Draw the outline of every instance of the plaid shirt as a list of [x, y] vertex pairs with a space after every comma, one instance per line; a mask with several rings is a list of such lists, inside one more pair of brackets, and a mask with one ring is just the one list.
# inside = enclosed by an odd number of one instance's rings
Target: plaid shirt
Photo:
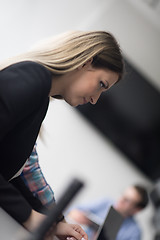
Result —
[[26, 163], [24, 168], [21, 174], [21, 177], [24, 182], [29, 189], [33, 194], [35, 196], [39, 199], [44, 206], [48, 207], [54, 203], [55, 202], [54, 193], [51, 188], [46, 181], [44, 176], [42, 172], [39, 164], [38, 155], [36, 149], [36, 144], [29, 158]]

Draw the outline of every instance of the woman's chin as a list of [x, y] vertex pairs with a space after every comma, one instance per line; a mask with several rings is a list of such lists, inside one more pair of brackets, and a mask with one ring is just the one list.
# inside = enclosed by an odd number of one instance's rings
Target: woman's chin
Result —
[[76, 107], [80, 104], [73, 104], [70, 106], [75, 107]]
[[64, 99], [66, 103], [73, 107], [77, 107], [78, 105], [78, 104], [72, 101], [70, 101], [66, 99]]

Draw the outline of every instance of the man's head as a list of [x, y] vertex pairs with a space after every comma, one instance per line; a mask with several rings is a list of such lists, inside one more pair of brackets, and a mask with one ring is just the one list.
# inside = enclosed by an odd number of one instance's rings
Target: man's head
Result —
[[115, 207], [124, 217], [127, 217], [132, 216], [140, 211], [147, 206], [149, 199], [148, 200], [148, 195], [146, 190], [143, 186], [139, 185], [135, 185], [126, 189], [122, 195], [118, 200]]

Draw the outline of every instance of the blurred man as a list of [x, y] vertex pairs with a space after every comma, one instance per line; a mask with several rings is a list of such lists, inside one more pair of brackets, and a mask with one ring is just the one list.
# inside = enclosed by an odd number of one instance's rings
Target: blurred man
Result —
[[124, 221], [117, 235], [117, 236], [116, 240], [140, 240], [141, 238], [141, 231], [138, 225], [133, 216], [139, 212], [147, 206], [149, 199], [148, 200], [148, 195], [146, 189], [142, 186], [138, 185], [134, 185], [127, 188], [121, 196], [116, 202], [107, 198], [104, 198], [92, 203], [91, 202], [82, 206], [80, 206], [70, 211], [68, 215], [69, 218], [72, 219], [80, 224], [84, 225], [84, 224], [89, 226], [89, 216], [90, 214], [94, 214], [99, 220], [99, 224], [102, 224], [104, 220], [108, 210], [111, 205], [123, 216], [125, 220]]

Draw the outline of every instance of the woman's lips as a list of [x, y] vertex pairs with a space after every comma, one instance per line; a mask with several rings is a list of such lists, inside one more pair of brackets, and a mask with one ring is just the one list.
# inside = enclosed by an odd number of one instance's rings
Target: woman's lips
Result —
[[87, 104], [89, 102], [85, 99], [87, 98], [83, 98], [84, 100], [84, 104]]

